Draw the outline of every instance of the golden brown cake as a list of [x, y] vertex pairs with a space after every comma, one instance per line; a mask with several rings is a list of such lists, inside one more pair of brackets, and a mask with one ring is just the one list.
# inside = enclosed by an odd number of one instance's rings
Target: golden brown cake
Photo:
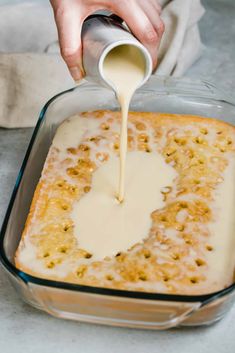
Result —
[[[81, 114], [70, 118], [59, 127], [47, 157], [41, 178], [36, 189], [24, 231], [15, 258], [16, 265], [21, 270], [38, 277], [93, 286], [140, 291], [181, 294], [199, 294], [212, 292], [230, 285], [233, 280], [234, 259], [233, 212], [234, 203], [235, 137], [235, 128], [229, 124], [212, 119], [195, 116], [170, 114], [129, 112], [128, 151], [144, 151], [148, 153], [159, 152], [178, 174], [172, 186], [166, 186], [161, 192], [165, 203], [163, 208], [154, 210], [151, 214], [152, 224], [143, 241], [122, 252], [98, 261], [93, 259], [92, 254], [79, 247], [79, 239], [74, 234], [74, 226], [71, 216], [74, 202], [90, 192], [93, 173], [114, 153], [118, 155], [119, 149], [120, 112], [97, 111]], [[69, 123], [79, 126], [72, 139], [68, 138]], [[58, 142], [63, 140], [63, 146]]]

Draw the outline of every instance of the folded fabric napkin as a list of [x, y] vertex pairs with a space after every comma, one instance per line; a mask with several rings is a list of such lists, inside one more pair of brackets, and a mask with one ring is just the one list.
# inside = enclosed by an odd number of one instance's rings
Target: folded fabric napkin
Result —
[[[34, 126], [37, 120], [40, 110], [47, 100], [60, 91], [70, 88], [75, 85], [59, 53], [57, 43], [57, 33], [51, 8], [47, 0], [36, 1], [25, 1], [18, 4], [4, 5], [0, 6], [0, 93], [0, 126], [8, 128]], [[166, 28], [159, 51], [159, 64], [155, 74], [181, 76], [199, 57], [203, 47], [201, 43], [197, 23], [205, 12], [199, 0], [159, 0], [163, 8], [162, 16]]]

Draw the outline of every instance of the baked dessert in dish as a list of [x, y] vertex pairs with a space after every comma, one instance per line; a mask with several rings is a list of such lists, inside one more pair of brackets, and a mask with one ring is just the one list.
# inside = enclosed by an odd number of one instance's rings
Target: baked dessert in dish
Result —
[[58, 129], [48, 154], [40, 180], [36, 189], [21, 241], [15, 256], [15, 263], [19, 269], [37, 277], [92, 286], [113, 288], [127, 290], [179, 294], [204, 294], [219, 290], [231, 284], [233, 280], [235, 259], [235, 244], [233, 212], [234, 205], [235, 137], [235, 128], [231, 125], [212, 119], [195, 116], [144, 112], [129, 112], [128, 152], [141, 151], [147, 153], [160, 153], [164, 159], [177, 173], [172, 185], [167, 185], [161, 191], [164, 206], [151, 211], [151, 225], [143, 240], [112, 256], [108, 256], [98, 260], [86, 249], [79, 246], [79, 237], [74, 234], [74, 223], [71, 216], [74, 204], [91, 191], [93, 174], [108, 161], [111, 155], [119, 153], [119, 136], [121, 113], [106, 111], [86, 112], [67, 119]]

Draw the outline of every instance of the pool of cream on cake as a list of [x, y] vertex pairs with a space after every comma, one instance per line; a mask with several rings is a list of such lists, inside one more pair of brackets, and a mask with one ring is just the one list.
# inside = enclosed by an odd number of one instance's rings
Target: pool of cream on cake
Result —
[[162, 156], [156, 152], [150, 153], [137, 151], [127, 153], [126, 178], [126, 192], [124, 202], [120, 204], [115, 197], [116, 188], [119, 165], [119, 160], [115, 155], [106, 162], [94, 173], [90, 192], [82, 197], [79, 201], [74, 204], [73, 210], [71, 215], [74, 225], [74, 233], [77, 238], [79, 247], [84, 249], [92, 254], [92, 258], [100, 260], [107, 256], [115, 256], [119, 251], [124, 251], [142, 240], [147, 236], [151, 226], [151, 213], [156, 209], [164, 206], [163, 197], [161, 192], [162, 188], [173, 183], [173, 181], [177, 174], [171, 166], [167, 165]]

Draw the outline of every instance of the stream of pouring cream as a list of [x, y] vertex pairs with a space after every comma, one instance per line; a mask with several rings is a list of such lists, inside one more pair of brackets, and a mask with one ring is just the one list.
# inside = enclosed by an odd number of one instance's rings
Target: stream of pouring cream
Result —
[[119, 183], [117, 197], [120, 203], [124, 201], [125, 187], [126, 159], [127, 149], [127, 130], [128, 114], [130, 102], [133, 95], [143, 80], [145, 75], [145, 60], [141, 51], [137, 47], [129, 45], [122, 45], [115, 48], [109, 52], [104, 61], [104, 75], [114, 88], [116, 92], [117, 98], [120, 104], [121, 108], [122, 117], [120, 137], [120, 158]]

